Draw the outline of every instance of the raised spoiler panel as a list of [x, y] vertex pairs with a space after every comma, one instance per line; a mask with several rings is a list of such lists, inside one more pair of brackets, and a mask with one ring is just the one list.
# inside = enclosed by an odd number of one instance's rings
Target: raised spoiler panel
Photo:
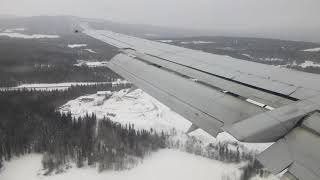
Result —
[[240, 121], [254, 115], [264, 112], [265, 109], [252, 104], [222, 92], [203, 85], [173, 73], [167, 71], [155, 66], [146, 63], [124, 54], [120, 54], [116, 56], [108, 63], [108, 67], [110, 68], [139, 87], [190, 121], [210, 134], [214, 136], [221, 132], [221, 127], [226, 124], [231, 124], [235, 122]]
[[[215, 88], [231, 92], [245, 98], [253, 100], [275, 108], [292, 103], [293, 101], [289, 99], [268, 93], [262, 91], [257, 89], [251, 88], [247, 86], [231, 81], [227, 79], [204, 72], [198, 70], [192, 67], [185, 66], [178, 64], [174, 62], [164, 60], [153, 56], [140, 53], [135, 51], [129, 50], [125, 50], [124, 53], [133, 55], [142, 60], [149, 63], [158, 65], [166, 68], [177, 73], [193, 78], [199, 81], [210, 85]], [[223, 70], [216, 69], [215, 72], [222, 72]]]

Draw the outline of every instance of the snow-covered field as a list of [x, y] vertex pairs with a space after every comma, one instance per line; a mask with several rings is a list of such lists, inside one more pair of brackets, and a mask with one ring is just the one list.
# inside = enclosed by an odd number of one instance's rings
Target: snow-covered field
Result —
[[185, 42], [179, 42], [182, 44], [213, 44], [216, 42], [208, 41], [193, 41], [189, 42], [183, 41]]
[[89, 52], [92, 53], [98, 53], [94, 51], [95, 50], [89, 49], [84, 49], [84, 50]]
[[277, 61], [281, 62], [285, 60], [278, 58], [260, 58], [260, 60], [265, 61], [267, 61], [272, 62]]
[[54, 87], [69, 87], [77, 85], [87, 85], [102, 84], [109, 83], [107, 82], [68, 82], [64, 83], [48, 83], [32, 84], [23, 84], [16, 87], [21, 88], [36, 88], [49, 87], [47, 88]]
[[16, 38], [29, 39], [42, 39], [46, 38], [47, 39], [58, 38], [61, 36], [55, 35], [50, 35], [36, 34], [30, 35], [14, 32], [2, 32], [4, 33], [0, 33], [0, 36], [4, 36], [12, 38]]
[[[140, 129], [153, 129], [159, 131], [171, 132], [174, 128], [178, 133], [179, 138], [183, 139], [186, 138], [185, 132], [187, 131], [191, 124], [190, 122], [161, 103], [146, 93], [139, 89], [138, 89], [127, 94], [128, 90], [124, 90], [114, 93], [110, 99], [103, 101], [104, 97], [97, 94], [82, 96], [76, 99], [70, 101], [61, 107], [61, 111], [66, 112], [70, 112], [75, 116], [83, 116], [87, 113], [95, 113], [98, 118], [108, 117], [112, 120], [125, 125], [129, 123], [134, 124], [135, 128]], [[209, 143], [216, 143], [219, 141], [238, 141], [227, 133], [220, 133], [216, 139], [201, 129], [198, 129], [190, 134], [203, 142], [205, 145]], [[262, 151], [271, 145], [270, 143], [241, 143], [250, 150]]]
[[81, 60], [77, 60], [77, 64], [74, 64], [74, 66], [82, 66], [84, 65], [90, 67], [107, 67], [107, 63], [109, 62], [101, 61], [89, 61]]
[[320, 67], [320, 64], [318, 63], [312, 62], [314, 61], [305, 61], [305, 62], [299, 65], [300, 66], [303, 68], [310, 67]]
[[[20, 31], [25, 31], [26, 29], [27, 28], [23, 28], [19, 27], [20, 28], [15, 28], [7, 29], [3, 30], [4, 33], [10, 33]], [[3, 29], [0, 29], [1, 32], [2, 30]]]
[[242, 55], [247, 57], [251, 59], [253, 59], [253, 57], [251, 55], [247, 54], [242, 54]]
[[[95, 105], [105, 97], [101, 97], [96, 94], [84, 96], [78, 98], [70, 101], [60, 108], [65, 111], [69, 111], [75, 116], [82, 116], [88, 113], [96, 113], [97, 117], [102, 118], [105, 116], [110, 118], [114, 121], [124, 124], [130, 123], [135, 125], [135, 128], [142, 129], [148, 129], [153, 128], [160, 131], [162, 130], [169, 131], [173, 128], [183, 131], [187, 130], [191, 123], [172, 111], [168, 108], [141, 90], [136, 90], [128, 94], [126, 94], [128, 90], [121, 90], [121, 91], [114, 93], [112, 97], [104, 102], [100, 105]], [[94, 100], [90, 102], [84, 102], [81, 100], [90, 98]], [[117, 116], [110, 115], [110, 113], [114, 114]]]
[[56, 83], [48, 83], [30, 84], [24, 84], [14, 87], [6, 87], [0, 88], [0, 92], [2, 90], [14, 90], [23, 89], [42, 90], [65, 90], [71, 87], [71, 86], [82, 85], [86, 85], [105, 84], [110, 84], [114, 85], [121, 84], [126, 84], [129, 82], [127, 81], [118, 79], [117, 81], [111, 82], [74, 82]]
[[288, 63], [284, 65], [280, 65], [277, 67], [285, 67], [285, 68], [289, 67], [289, 68], [293, 66], [298, 66], [303, 68], [312, 67], [318, 67], [318, 68], [320, 67], [320, 63], [319, 63], [312, 61], [304, 61], [303, 63], [299, 63], [299, 64], [295, 61], [291, 62], [293, 63]]
[[30, 35], [26, 34], [23, 34], [22, 32], [27, 30], [26, 28], [19, 27], [17, 28], [6, 29], [2, 31], [0, 28], [0, 30], [0, 36], [4, 36], [12, 38], [32, 39], [47, 39], [60, 38], [60, 36], [58, 35], [53, 35], [35, 34]]
[[94, 167], [76, 168], [70, 168], [67, 172], [55, 175], [47, 176], [41, 176], [41, 160], [42, 156], [38, 154], [33, 154], [24, 156], [6, 163], [5, 164], [5, 168], [0, 174], [0, 180], [21, 180], [23, 179], [30, 180], [103, 180], [107, 179], [114, 180], [177, 180], [181, 179], [186, 180], [193, 180], [197, 179], [206, 180], [220, 180], [224, 176], [228, 175], [231, 179], [228, 180], [237, 180], [241, 172], [238, 169], [239, 165], [232, 164], [228, 164], [194, 155], [174, 150], [161, 150], [161, 151], [154, 153], [149, 157], [147, 157], [143, 163], [135, 168], [130, 170], [117, 172], [113, 171], [108, 171], [100, 173]]
[[71, 48], [76, 48], [85, 47], [88, 45], [86, 44], [68, 44], [68, 47]]
[[172, 40], [158, 40], [159, 42], [166, 43], [172, 43], [174, 41]]
[[302, 51], [309, 52], [316, 52], [320, 51], [320, 47], [316, 48], [306, 49]]
[[4, 32], [11, 32], [20, 31], [24, 31], [27, 29], [25, 28], [14, 28], [10, 29], [6, 29]]
[[[87, 47], [89, 45], [85, 44], [68, 44], [67, 46], [70, 48], [74, 49], [75, 48]], [[94, 50], [87, 48], [82, 50], [87, 51], [91, 53], [98, 53], [94, 51]]]

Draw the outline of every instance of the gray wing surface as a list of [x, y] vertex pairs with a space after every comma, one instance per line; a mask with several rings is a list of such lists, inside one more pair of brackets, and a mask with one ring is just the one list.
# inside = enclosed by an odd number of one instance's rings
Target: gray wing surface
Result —
[[[307, 180], [320, 179], [320, 116], [317, 112], [320, 108], [320, 76], [316, 75], [237, 59], [226, 56], [216, 55], [143, 39], [103, 30], [95, 30], [85, 27], [84, 33], [118, 48], [120, 53], [109, 61], [107, 66], [193, 123], [192, 129], [200, 128], [214, 136], [223, 131], [228, 132], [240, 141], [247, 142], [275, 142], [273, 145], [259, 155], [258, 160], [274, 173], [278, 173], [286, 169], [287, 171], [283, 178]], [[305, 152], [303, 147], [311, 147]]]

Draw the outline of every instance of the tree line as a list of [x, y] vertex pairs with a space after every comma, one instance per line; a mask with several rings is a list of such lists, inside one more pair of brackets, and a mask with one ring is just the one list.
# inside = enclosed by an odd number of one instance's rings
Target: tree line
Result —
[[66, 64], [58, 65], [44, 65], [37, 65], [39, 66], [33, 65], [27, 65], [20, 67], [5, 68], [8, 70], [3, 70], [0, 67], [0, 87], [10, 87], [15, 86], [26, 83], [49, 83], [72, 82], [109, 82], [114, 81], [120, 77], [108, 68], [104, 67], [75, 66]]

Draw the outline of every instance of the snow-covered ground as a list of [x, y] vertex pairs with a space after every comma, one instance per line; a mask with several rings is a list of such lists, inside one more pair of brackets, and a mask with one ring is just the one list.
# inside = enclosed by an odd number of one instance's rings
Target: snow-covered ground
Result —
[[316, 63], [312, 61], [306, 61], [303, 63], [298, 65], [301, 66], [302, 68], [311, 67], [320, 67], [320, 64], [318, 63]]
[[47, 39], [58, 38], [61, 36], [55, 35], [50, 35], [36, 34], [30, 35], [14, 32], [2, 32], [4, 33], [0, 33], [0, 36], [4, 36], [12, 38], [16, 38], [29, 39], [42, 39], [46, 38]]
[[277, 61], [281, 62], [284, 61], [283, 59], [279, 58], [260, 58], [260, 60], [264, 61], [268, 61], [272, 62]]
[[127, 84], [128, 82], [129, 81], [117, 79], [119, 80], [112, 82], [74, 82], [56, 83], [48, 83], [30, 84], [24, 84], [14, 87], [6, 87], [0, 88], [0, 90], [14, 90], [23, 89], [42, 90], [64, 90], [70, 88], [71, 86], [82, 85], [86, 85], [105, 84], [110, 84], [114, 85], [121, 84]]
[[14, 28], [5, 30], [4, 32], [8, 32], [21, 31], [25, 31], [26, 29], [27, 28], [23, 28], [19, 27], [20, 28]]
[[179, 42], [182, 44], [212, 44], [216, 42], [208, 41], [193, 41], [189, 42], [183, 41], [185, 42]]
[[3, 180], [20, 180], [24, 179], [33, 180], [38, 179], [38, 178], [37, 174], [41, 168], [41, 163], [42, 155], [38, 154], [30, 154], [25, 156], [19, 157], [15, 157], [9, 162], [4, 162], [4, 167], [1, 169], [0, 174], [0, 179]]
[[[112, 97], [104, 102], [99, 106], [95, 105], [104, 98], [99, 96], [98, 94], [94, 94], [80, 97], [74, 100], [70, 101], [60, 108], [64, 111], [69, 111], [75, 116], [82, 116], [88, 113], [96, 113], [98, 118], [109, 117], [114, 121], [124, 124], [131, 123], [135, 125], [135, 128], [142, 129], [148, 129], [153, 128], [160, 131], [162, 130], [169, 131], [173, 128], [183, 131], [187, 130], [191, 123], [172, 111], [168, 108], [141, 90], [136, 90], [128, 94], [126, 94], [128, 90], [122, 90], [113, 94]], [[89, 99], [94, 99], [90, 102], [83, 102], [82, 99]], [[116, 114], [115, 118], [109, 113]]]
[[107, 63], [109, 62], [103, 61], [89, 61], [81, 60], [77, 60], [77, 64], [74, 64], [74, 66], [82, 66], [84, 65], [90, 67], [107, 67]]
[[[6, 29], [2, 32], [9, 32], [22, 31], [26, 31], [27, 29], [22, 27], [18, 27], [16, 28]], [[3, 30], [1, 29], [0, 29], [1, 32]]]
[[166, 43], [172, 43], [174, 41], [172, 40], [158, 40], [159, 42]]
[[38, 154], [27, 155], [5, 163], [5, 168], [0, 174], [0, 180], [20, 180], [24, 179], [31, 180], [102, 180], [108, 179], [115, 180], [177, 180], [181, 179], [186, 180], [192, 180], [196, 179], [207, 180], [220, 180], [224, 176], [228, 175], [231, 178], [228, 180], [236, 180], [240, 175], [239, 165], [233, 164], [228, 164], [194, 155], [174, 150], [161, 150], [144, 159], [144, 163], [130, 170], [117, 172], [113, 171], [109, 171], [98, 173], [97, 169], [89, 167], [81, 168], [70, 168], [67, 172], [49, 176], [41, 176], [41, 160], [42, 156]]
[[247, 54], [242, 54], [242, 55], [247, 57], [251, 59], [253, 59], [253, 57], [251, 55]]
[[68, 44], [68, 47], [71, 48], [76, 48], [85, 47], [88, 45], [86, 44]]
[[320, 47], [316, 48], [306, 49], [302, 51], [309, 52], [316, 52], [320, 51]]
[[25, 31], [27, 29], [25, 28], [14, 28], [13, 31]]
[[[161, 103], [146, 93], [139, 89], [138, 89], [127, 94], [127, 90], [122, 90], [113, 94], [112, 97], [105, 101], [103, 101], [104, 97], [94, 94], [80, 97], [70, 101], [61, 107], [61, 111], [66, 112], [70, 112], [75, 116], [83, 116], [87, 113], [95, 113], [98, 118], [108, 117], [112, 120], [125, 125], [129, 123], [134, 124], [135, 128], [140, 129], [154, 129], [158, 131], [164, 131], [169, 132], [175, 129], [178, 133], [179, 138], [183, 139], [186, 138], [185, 132], [187, 131], [191, 124], [190, 122]], [[220, 133], [216, 139], [201, 129], [198, 129], [190, 134], [203, 142], [205, 145], [209, 143], [216, 143], [220, 141], [238, 141], [227, 133]], [[251, 150], [255, 150], [260, 151], [264, 150], [272, 144], [269, 143], [241, 143]]]
[[33, 88], [50, 87], [69, 87], [77, 85], [89, 85], [100, 84], [109, 83], [107, 82], [68, 82], [64, 83], [48, 83], [32, 84], [23, 84], [17, 87], [20, 88]]
[[95, 50], [89, 49], [84, 49], [84, 50], [89, 52], [92, 53], [98, 53], [94, 51]]
[[289, 67], [289, 68], [293, 66], [298, 66], [303, 68], [312, 67], [320, 67], [320, 63], [317, 63], [313, 61], [306, 61], [302, 63], [299, 64], [295, 61], [291, 62], [293, 63], [288, 63], [284, 65], [278, 65], [278, 67], [285, 67], [285, 68]]

